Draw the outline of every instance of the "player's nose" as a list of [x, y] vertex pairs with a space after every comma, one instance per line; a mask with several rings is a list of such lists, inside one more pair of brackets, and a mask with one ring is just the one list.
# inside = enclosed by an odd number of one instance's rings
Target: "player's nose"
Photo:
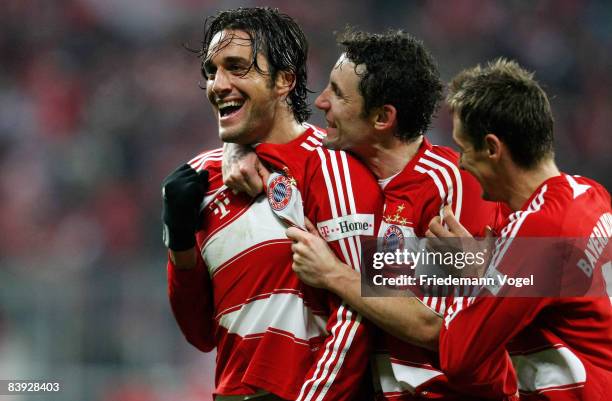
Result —
[[315, 99], [315, 103], [314, 103], [316, 107], [322, 110], [328, 110], [330, 107], [329, 101], [326, 95], [326, 91], [325, 90]]
[[214, 79], [212, 83], [212, 91], [217, 95], [222, 95], [231, 92], [232, 86], [231, 80], [224, 71], [217, 71]]

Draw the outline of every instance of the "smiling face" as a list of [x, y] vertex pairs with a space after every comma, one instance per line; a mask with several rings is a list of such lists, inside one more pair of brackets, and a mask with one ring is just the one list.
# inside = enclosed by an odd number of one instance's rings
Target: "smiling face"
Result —
[[[359, 90], [360, 77], [356, 73], [354, 63], [342, 55], [330, 73], [329, 83], [315, 101], [315, 106], [323, 111], [328, 125], [327, 130], [327, 136], [324, 141], [325, 146], [333, 149], [356, 150], [362, 146], [367, 145], [372, 129], [372, 125], [368, 118], [363, 116], [364, 100]], [[356, 70], [360, 71], [361, 65]]]
[[268, 64], [263, 54], [257, 54], [257, 64], [261, 72], [254, 68], [252, 54], [252, 41], [248, 33], [240, 30], [223, 30], [214, 35], [209, 47], [203, 67], [206, 80], [206, 86], [207, 96], [217, 117], [219, 129], [219, 135], [222, 141], [243, 144], [250, 144], [263, 141], [272, 129], [280, 97], [268, 72]]

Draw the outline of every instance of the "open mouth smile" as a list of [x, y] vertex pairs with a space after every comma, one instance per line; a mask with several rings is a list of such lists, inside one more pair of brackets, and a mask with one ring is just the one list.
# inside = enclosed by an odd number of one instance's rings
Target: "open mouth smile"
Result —
[[224, 119], [229, 118], [236, 114], [240, 110], [241, 110], [244, 104], [244, 100], [231, 100], [227, 101], [220, 101], [217, 103], [219, 114], [220, 119]]

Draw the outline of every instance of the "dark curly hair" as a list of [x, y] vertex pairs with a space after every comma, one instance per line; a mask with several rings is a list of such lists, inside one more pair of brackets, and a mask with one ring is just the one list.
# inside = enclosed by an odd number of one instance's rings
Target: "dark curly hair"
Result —
[[431, 122], [432, 117], [442, 96], [443, 85], [440, 80], [439, 73], [432, 57], [422, 43], [403, 31], [390, 30], [382, 34], [375, 34], [354, 31], [350, 26], [338, 36], [337, 42], [346, 48], [345, 55], [357, 66], [362, 64], [367, 68], [359, 73], [355, 70], [360, 77], [359, 90], [364, 99], [363, 115], [368, 115], [373, 109], [388, 104], [392, 105], [397, 109], [398, 129], [396, 136], [405, 141], [409, 141], [425, 133]]
[[257, 53], [264, 55], [269, 65], [271, 82], [274, 82], [279, 71], [287, 71], [295, 75], [295, 86], [289, 94], [287, 101], [293, 112], [295, 119], [301, 123], [308, 119], [311, 113], [307, 100], [308, 92], [307, 85], [307, 64], [308, 42], [298, 23], [289, 16], [269, 7], [256, 7], [254, 8], [241, 8], [219, 12], [216, 16], [207, 18], [204, 25], [204, 35], [201, 48], [197, 51], [202, 63], [202, 73], [205, 78], [204, 63], [208, 54], [210, 42], [216, 33], [226, 29], [245, 31], [250, 36], [252, 47], [252, 63], [249, 69], [254, 68], [260, 73], [264, 73], [257, 62]]

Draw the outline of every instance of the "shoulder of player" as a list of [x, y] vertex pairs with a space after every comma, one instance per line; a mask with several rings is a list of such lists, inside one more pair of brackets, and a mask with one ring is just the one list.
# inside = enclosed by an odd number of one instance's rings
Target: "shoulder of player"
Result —
[[[601, 208], [609, 209], [610, 201], [610, 196], [606, 189], [599, 183], [589, 178], [578, 176], [574, 176], [562, 173], [561, 175], [549, 180], [536, 191], [536, 195], [532, 197], [531, 203], [535, 205], [541, 202], [542, 206], [541, 209], [546, 213], [554, 214], [558, 213], [564, 216], [572, 215], [572, 217], [577, 217], [575, 213], [581, 213], [588, 209]], [[537, 201], [539, 197], [542, 201]]]
[[371, 183], [378, 187], [377, 180], [371, 171], [361, 162], [349, 153], [341, 150], [334, 150], [323, 147], [319, 147], [312, 152], [307, 156], [306, 165], [306, 173], [313, 176], [320, 175], [327, 179], [335, 179], [335, 177], [346, 177], [350, 174], [351, 181], [355, 181]]
[[212, 190], [222, 185], [222, 172], [221, 170], [222, 166], [223, 148], [218, 148], [216, 149], [204, 151], [191, 159], [188, 163], [197, 171], [207, 170], [209, 174], [210, 190]]
[[307, 130], [306, 134], [300, 142], [300, 145], [303, 149], [311, 151], [317, 147], [321, 147], [323, 139], [325, 138], [327, 134], [325, 130], [319, 127], [309, 123], [304, 122], [302, 124]]
[[549, 184], [544, 186], [546, 190], [543, 197], [543, 215], [549, 216], [554, 221], [549, 224], [556, 224], [561, 226], [562, 234], [576, 233], [580, 231], [579, 227], [602, 214], [612, 212], [610, 201], [610, 195], [606, 189], [600, 184], [594, 180], [585, 177], [562, 174]]
[[206, 169], [208, 170], [212, 168], [220, 168], [222, 160], [223, 152], [223, 148], [219, 148], [211, 150], [203, 151], [196, 156], [189, 160], [189, 164], [196, 170], [201, 170]]
[[308, 158], [312, 153], [316, 153], [317, 149], [323, 147], [323, 140], [327, 134], [323, 129], [314, 125], [305, 122], [301, 124], [306, 130], [297, 138], [287, 144], [281, 145], [283, 152], [290, 152], [291, 155], [299, 159], [302, 157]]
[[446, 147], [433, 145], [430, 149], [425, 150], [422, 154], [420, 154], [413, 164], [413, 170], [422, 174], [426, 174], [435, 181], [437, 177], [442, 184], [447, 187], [451, 185], [456, 181], [461, 181], [464, 176], [458, 165], [459, 155], [451, 149]]
[[590, 178], [577, 175], [566, 175], [566, 179], [568, 176], [568, 184], [573, 190], [576, 184], [579, 185], [585, 185], [591, 187], [596, 192], [598, 196], [602, 197], [606, 203], [610, 204], [610, 194], [604, 186], [598, 182]]
[[369, 211], [382, 209], [383, 201], [382, 192], [375, 177], [362, 163], [346, 152], [327, 149], [323, 147], [318, 149], [310, 155], [303, 168], [301, 176], [298, 180], [298, 186], [304, 197], [305, 210], [310, 210], [311, 206], [320, 211], [323, 204], [331, 208], [336, 204], [338, 214], [343, 213], [344, 207], [350, 210], [354, 207], [359, 211]]
[[309, 160], [318, 158], [317, 151], [323, 145], [322, 141], [326, 134], [323, 130], [313, 125], [306, 123], [302, 123], [305, 130], [300, 136], [289, 142], [281, 144], [263, 143], [259, 144], [255, 147], [255, 151], [261, 160], [265, 162], [274, 169], [280, 170], [284, 170], [288, 169], [288, 173], [299, 181], [302, 177], [305, 167], [309, 164]]
[[538, 189], [528, 204], [524, 206], [522, 210], [517, 211], [510, 214], [507, 221], [507, 225], [502, 229], [502, 234], [506, 234], [515, 233], [509, 236], [556, 236], [561, 233], [567, 210], [562, 210], [567, 203], [562, 193], [556, 188], [551, 188], [545, 185]]
[[418, 187], [418, 191], [424, 202], [437, 201], [448, 197], [449, 193], [453, 192], [453, 200], [456, 201], [458, 195], [462, 198], [467, 194], [477, 192], [479, 183], [466, 171], [460, 169], [458, 165], [459, 155], [451, 149], [446, 147], [433, 145], [430, 149], [425, 150], [412, 164], [411, 171], [405, 171], [405, 180], [408, 179], [413, 183], [418, 181], [422, 183]]
[[458, 152], [451, 148], [446, 146], [438, 145], [432, 145], [430, 152], [443, 158], [451, 162], [456, 165], [458, 165], [460, 156]]

